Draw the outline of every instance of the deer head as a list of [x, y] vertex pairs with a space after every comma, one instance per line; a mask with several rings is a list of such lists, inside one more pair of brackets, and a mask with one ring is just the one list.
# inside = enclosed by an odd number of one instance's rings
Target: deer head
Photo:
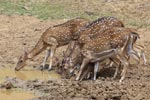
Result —
[[26, 50], [24, 50], [24, 54], [21, 56], [20, 56], [16, 65], [15, 70], [18, 71], [23, 68], [26, 64], [26, 62], [28, 59], [28, 54]]

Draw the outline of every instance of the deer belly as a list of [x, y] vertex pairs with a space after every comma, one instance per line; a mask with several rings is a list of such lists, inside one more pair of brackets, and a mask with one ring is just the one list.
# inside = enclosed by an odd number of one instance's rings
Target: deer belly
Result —
[[70, 39], [61, 37], [63, 38], [59, 39], [58, 44], [61, 46], [66, 45], [72, 40]]

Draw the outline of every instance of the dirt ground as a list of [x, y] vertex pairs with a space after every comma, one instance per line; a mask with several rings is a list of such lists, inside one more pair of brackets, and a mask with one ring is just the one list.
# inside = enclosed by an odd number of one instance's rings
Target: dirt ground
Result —
[[[129, 69], [126, 77], [124, 82], [121, 84], [117, 83], [119, 79], [114, 80], [110, 80], [111, 76], [112, 75], [104, 76], [105, 73], [112, 73], [112, 70], [107, 70], [106, 72], [104, 71], [99, 79], [95, 81], [89, 81], [89, 80], [81, 82], [74, 81], [68, 80], [50, 80], [45, 82], [37, 81], [39, 80], [32, 81], [28, 81], [24, 82], [24, 87], [19, 87], [21, 86], [17, 83], [21, 83], [23, 82], [14, 83], [16, 86], [16, 88], [22, 88], [27, 89], [31, 91], [38, 91], [39, 93], [39, 97], [37, 98], [32, 99], [35, 100], [149, 100], [150, 98], [150, 66], [139, 65], [141, 69], [138, 69], [138, 65], [136, 63], [135, 65], [131, 65]], [[23, 53], [23, 48], [25, 47], [31, 50], [34, 46], [38, 40], [44, 30], [53, 25], [64, 22], [66, 20], [48, 20], [46, 21], [40, 20], [34, 17], [28, 16], [23, 16], [11, 15], [13, 16], [0, 15], [0, 67], [9, 67], [13, 68], [16, 62], [18, 57]], [[149, 36], [150, 29], [146, 28], [139, 28], [138, 31], [140, 35], [141, 39], [137, 43], [145, 46], [145, 53], [149, 64], [150, 56], [150, 45], [149, 47], [150, 39], [150, 34]], [[40, 64], [41, 63], [44, 56], [44, 52], [41, 54], [32, 61], [28, 62], [29, 67], [36, 66]], [[56, 54], [56, 56], [61, 55], [61, 50], [59, 49]], [[13, 80], [17, 80], [18, 82], [18, 79], [11, 79], [13, 82]]]
[[[43, 21], [38, 19], [34, 17], [24, 16], [16, 16], [18, 15], [10, 16], [0, 15], [0, 52], [0, 65], [3, 67], [14, 67], [11, 65], [15, 64], [18, 58], [23, 52], [23, 51], [25, 47], [28, 51], [30, 50], [34, 47], [42, 33], [49, 27], [53, 25], [56, 25], [65, 21], [66, 20], [60, 20], [54, 21], [56, 20], [50, 21]], [[36, 64], [39, 65], [42, 60], [40, 59], [43, 59], [45, 52], [41, 53], [38, 58], [37, 56], [34, 60], [36, 61], [31, 61], [29, 65], [29, 66], [36, 65]], [[58, 51], [59, 53], [59, 50]]]

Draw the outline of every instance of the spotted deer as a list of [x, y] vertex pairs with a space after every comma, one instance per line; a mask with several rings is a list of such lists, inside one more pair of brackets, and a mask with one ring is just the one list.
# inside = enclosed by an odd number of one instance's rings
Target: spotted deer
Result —
[[[64, 69], [68, 71], [64, 72], [64, 73], [68, 73], [65, 75], [69, 75], [65, 77], [69, 78], [73, 77], [77, 75], [77, 71], [79, 70], [80, 66], [82, 63], [83, 57], [81, 53], [79, 48], [75, 48], [79, 50], [75, 50], [75, 53], [74, 51], [70, 58], [67, 58], [66, 63], [64, 65]], [[114, 58], [113, 59], [109, 59], [106, 61], [106, 60], [100, 63], [102, 64], [98, 65], [102, 67], [100, 67], [94, 71], [94, 63], [92, 63], [88, 64], [86, 69], [84, 71], [82, 75], [80, 80], [83, 80], [84, 78], [89, 79], [89, 77], [92, 78], [92, 77], [90, 77], [92, 73], [93, 78], [93, 80], [96, 80], [96, 76], [99, 69], [100, 72], [102, 68], [103, 70], [103, 66], [106, 65], [106, 62], [111, 61], [114, 65], [115, 63], [115, 66], [119, 66], [120, 62], [121, 61]], [[118, 72], [118, 68], [116, 67], [116, 70], [114, 74], [113, 79], [115, 78]], [[111, 67], [110, 65], [109, 67]], [[94, 73], [95, 71], [95, 75]]]
[[[79, 39], [80, 36], [80, 42], [83, 44], [96, 38], [99, 37], [104, 36], [102, 35], [106, 33], [105, 31], [109, 30], [113, 27], [124, 27], [124, 24], [118, 19], [114, 17], [103, 17], [98, 19], [94, 21], [93, 21], [80, 29], [80, 30], [75, 33], [76, 36], [73, 37], [78, 39], [77, 40]], [[136, 57], [133, 57], [137, 60], [137, 62], [140, 56], [141, 55], [144, 61], [144, 65], [147, 65], [145, 55], [142, 49], [140, 50], [142, 50], [141, 53], [137, 52], [134, 50], [133, 49], [133, 53], [134, 53]], [[135, 39], [132, 40], [135, 41], [136, 41], [136, 37]], [[135, 47], [139, 47], [137, 46], [139, 45], [135, 46]], [[133, 43], [135, 43], [134, 41]], [[139, 51], [138, 49], [137, 51]]]
[[[124, 27], [124, 24], [118, 19], [114, 17], [101, 17], [103, 18], [99, 18], [95, 20], [83, 27], [78, 31], [75, 34], [75, 36], [73, 36], [76, 41], [76, 39], [78, 40], [80, 36], [80, 44], [82, 41], [82, 44], [86, 43], [88, 41], [92, 40], [98, 36], [102, 36], [104, 32], [112, 27]], [[72, 57], [69, 57], [73, 54], [70, 53], [70, 56], [65, 56], [64, 60], [63, 58], [63, 63], [66, 63], [63, 65], [68, 67], [68, 64], [67, 63], [72, 60], [69, 59]], [[73, 52], [75, 49], [74, 50], [75, 46], [75, 42], [73, 47], [72, 45], [72, 50], [69, 50]], [[77, 62], [78, 61], [74, 60], [75, 62], [74, 61], [73, 64], [71, 66], [72, 68], [75, 64], [76, 61]], [[81, 63], [79, 60], [79, 59], [77, 60]], [[73, 69], [75, 69], [74, 67]]]
[[77, 19], [73, 19], [66, 22], [62, 24], [57, 25], [50, 27], [43, 33], [38, 42], [33, 49], [29, 52], [25, 51], [23, 55], [21, 56], [20, 57], [15, 68], [15, 70], [19, 71], [19, 70], [25, 66], [26, 62], [26, 61], [31, 59], [42, 52], [43, 51], [47, 49], [48, 49], [42, 65], [45, 66], [45, 64], [49, 56], [50, 56], [50, 59], [49, 68], [47, 69], [51, 70], [52, 66], [52, 59], [55, 52], [58, 47], [66, 45], [71, 41], [72, 37], [76, 31], [80, 29], [83, 26], [89, 22], [89, 20], [80, 18], [75, 18]]
[[[80, 30], [76, 32], [73, 37], [75, 41], [77, 40], [78, 40], [80, 36], [80, 42], [84, 43], [82, 44], [86, 43], [86, 42], [91, 40], [97, 37], [98, 36], [104, 35], [102, 34], [107, 30], [112, 27], [124, 27], [124, 24], [118, 19], [114, 17], [101, 17], [103, 18], [99, 18], [84, 26], [79, 29]], [[73, 51], [69, 53], [67, 52], [68, 53], [67, 57], [66, 54], [64, 60], [63, 58], [63, 63], [66, 63], [68, 58], [70, 58], [70, 56], [71, 56], [74, 50], [76, 43], [76, 41], [74, 44], [74, 46], [71, 46], [73, 47], [68, 49], [73, 49], [69, 51]]]
[[[83, 60], [81, 65], [80, 70], [76, 78], [76, 80], [80, 80], [80, 78], [83, 72], [86, 67], [87, 64], [91, 62], [93, 63], [97, 62], [96, 63], [94, 67], [95, 71], [94, 73], [96, 74], [96, 70], [99, 66], [99, 63], [97, 63], [109, 58], [114, 58], [118, 59], [124, 66], [121, 75], [120, 83], [121, 82], [124, 80], [128, 65], [127, 56], [131, 55], [133, 54], [132, 49], [133, 45], [132, 47], [134, 37], [138, 38], [138, 34], [134, 31], [132, 29], [126, 28], [119, 28], [115, 27], [108, 30], [103, 34], [104, 35], [88, 42], [84, 43], [85, 44], [80, 47], [81, 48], [81, 52], [83, 56]], [[79, 44], [81, 43], [79, 38]]]
[[[108, 33], [104, 31], [111, 30], [112, 27], [124, 27], [123, 23], [119, 20], [113, 17], [102, 17], [104, 18], [100, 18], [92, 22], [86, 26], [81, 28], [78, 32], [75, 33], [78, 34], [80, 37], [80, 44], [83, 44], [96, 38], [99, 37], [103, 36], [103, 35], [111, 33], [111, 32]], [[133, 49], [132, 52], [133, 53], [132, 55], [138, 62], [139, 60], [139, 55], [137, 55], [137, 51], [136, 53]], [[75, 66], [75, 63], [68, 65], [71, 66], [73, 66], [71, 65]], [[116, 74], [117, 70], [114, 75], [115, 78]], [[136, 41], [136, 37], [135, 39], [132, 40], [135, 41]], [[66, 58], [69, 60], [68, 58], [70, 57]], [[66, 62], [67, 64], [67, 59]], [[135, 43], [134, 41], [133, 43]], [[74, 67], [73, 69], [75, 69]]]
[[82, 42], [86, 42], [91, 40], [102, 34], [111, 27], [124, 27], [124, 25], [122, 21], [114, 17], [101, 17], [103, 18], [98, 18], [98, 19], [93, 21], [80, 29], [80, 30], [75, 33], [76, 37], [75, 35], [74, 38], [79, 38], [80, 36], [80, 42], [82, 37]]
[[[67, 72], [71, 73], [68, 75], [70, 75], [69, 77], [76, 75], [77, 75], [77, 69], [79, 69], [79, 66], [82, 62], [83, 57], [80, 52], [80, 50], [75, 50], [75, 52], [73, 53], [71, 58], [69, 59], [68, 60], [65, 64], [65, 69], [66, 69], [70, 70]], [[81, 76], [81, 79], [79, 80], [83, 80], [85, 78], [89, 77], [89, 74], [90, 76], [92, 72], [93, 74], [92, 73], [93, 77], [93, 80], [96, 80], [96, 74], [98, 69], [95, 69], [95, 72], [94, 69], [94, 65], [90, 63], [90, 64], [87, 65], [87, 68], [86, 68]], [[145, 56], [144, 52], [143, 48], [144, 50], [144, 47], [140, 45], [137, 45], [133, 44], [135, 45], [134, 48], [134, 49], [139, 52], [137, 52], [140, 58], [141, 56], [145, 66], [146, 65], [147, 65]], [[116, 68], [115, 72], [113, 76], [113, 79], [115, 79], [118, 73], [120, 65], [121, 64], [119, 59], [115, 58], [109, 58], [109, 61], [111, 61], [111, 64], [113, 63], [114, 66], [116, 66]], [[106, 64], [104, 60], [104, 64], [102, 64], [98, 65], [102, 68], [100, 69], [99, 70], [103, 69], [103, 65], [107, 65]], [[141, 60], [139, 61], [138, 59], [138, 64], [139, 64]], [[107, 66], [109, 67], [113, 66], [111, 65]], [[103, 63], [102, 61], [101, 63]]]

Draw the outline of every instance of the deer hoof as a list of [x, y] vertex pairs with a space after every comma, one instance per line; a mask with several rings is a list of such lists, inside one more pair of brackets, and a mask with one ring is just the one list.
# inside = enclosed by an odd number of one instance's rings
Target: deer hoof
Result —
[[44, 69], [44, 68], [41, 64], [39, 68], [42, 72]]
[[51, 68], [47, 70], [49, 71], [53, 70], [51, 69]]
[[78, 77], [74, 80], [79, 81], [79, 77]]
[[144, 62], [144, 66], [149, 66], [149, 64], [145, 63]]

